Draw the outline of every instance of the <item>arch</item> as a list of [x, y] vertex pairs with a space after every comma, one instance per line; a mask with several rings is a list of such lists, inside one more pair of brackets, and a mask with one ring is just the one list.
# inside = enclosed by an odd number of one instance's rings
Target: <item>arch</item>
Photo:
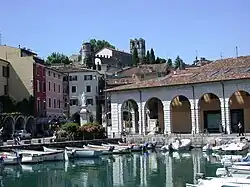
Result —
[[191, 107], [189, 99], [185, 96], [181, 95], [178, 95], [171, 100], [171, 119], [172, 129], [171, 129], [173, 133], [191, 133], [192, 129], [191, 111]]
[[29, 116], [28, 118], [27, 116], [26, 123], [26, 131], [30, 133], [33, 133], [34, 132], [36, 127], [35, 118], [33, 116]]
[[200, 98], [198, 104], [199, 119], [198, 124], [200, 124], [200, 131], [202, 132], [206, 131], [212, 133], [218, 133], [225, 129], [222, 129], [221, 120], [221, 103], [219, 97], [213, 93], [204, 93]]
[[20, 115], [16, 117], [15, 124], [15, 130], [23, 130], [25, 127], [25, 118], [21, 115]]
[[131, 99], [124, 101], [121, 108], [121, 114], [122, 128], [122, 132], [125, 131], [128, 133], [139, 133], [139, 115], [138, 106], [137, 102]]
[[152, 97], [154, 98], [150, 98], [146, 103], [145, 108], [145, 131], [148, 132], [164, 133], [164, 119], [163, 104], [161, 100], [155, 97]]
[[240, 122], [242, 125], [244, 133], [245, 132], [249, 132], [250, 130], [250, 125], [248, 125], [250, 122], [250, 116], [248, 115], [248, 111], [250, 111], [250, 94], [246, 91], [242, 90], [238, 90], [234, 92], [229, 99], [230, 118], [231, 126], [230, 124], [231, 132], [233, 133], [237, 133], [238, 131], [238, 123]]
[[7, 116], [4, 118], [3, 125], [4, 129], [3, 130], [4, 139], [7, 138], [7, 139], [11, 138], [11, 136], [13, 133], [14, 129], [15, 119], [11, 116]]

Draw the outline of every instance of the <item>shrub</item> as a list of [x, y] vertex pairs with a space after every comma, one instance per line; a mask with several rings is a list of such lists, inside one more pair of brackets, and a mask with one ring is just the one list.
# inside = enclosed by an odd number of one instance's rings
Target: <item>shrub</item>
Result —
[[79, 134], [81, 134], [84, 138], [85, 139], [103, 138], [104, 136], [104, 131], [105, 131], [103, 127], [100, 125], [96, 123], [88, 123], [84, 125], [79, 128]]
[[64, 124], [63, 123], [62, 129], [66, 131], [68, 134], [72, 134], [76, 135], [76, 134], [78, 131], [79, 127], [78, 123], [68, 122]]

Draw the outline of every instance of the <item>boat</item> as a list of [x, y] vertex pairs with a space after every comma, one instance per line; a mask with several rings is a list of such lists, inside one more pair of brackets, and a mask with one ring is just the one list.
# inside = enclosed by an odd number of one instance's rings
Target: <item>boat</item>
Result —
[[136, 144], [124, 143], [118, 142], [118, 145], [121, 146], [127, 146], [131, 148], [131, 151], [135, 152], [139, 151], [143, 151], [147, 149], [148, 143], [138, 145]]
[[112, 147], [110, 146], [114, 147], [113, 154], [127, 154], [131, 153], [131, 148], [128, 146], [121, 146], [114, 144], [102, 144], [102, 146], [107, 147]]
[[191, 140], [189, 139], [176, 139], [174, 142], [169, 144], [170, 145], [165, 145], [161, 147], [161, 150], [164, 151], [181, 151], [190, 150], [191, 146]]
[[[67, 161], [69, 160], [68, 155], [66, 150], [60, 150], [44, 147], [46, 146], [43, 146], [44, 154], [48, 156], [46, 157], [53, 157], [54, 154], [54, 161], [63, 161], [61, 160]], [[49, 159], [44, 159], [46, 160], [50, 159], [48, 158]], [[52, 159], [53, 161], [53, 158]]]
[[25, 154], [37, 155], [42, 157], [43, 159], [43, 161], [63, 161], [64, 159], [64, 150], [60, 151], [43, 151], [27, 150], [19, 150], [19, 153], [24, 155]]
[[114, 147], [110, 146], [112, 147], [106, 147], [97, 145], [93, 145], [89, 144], [87, 146], [83, 146], [84, 149], [89, 150], [93, 150], [102, 151], [103, 156], [104, 155], [108, 155], [113, 154], [113, 151]]
[[250, 187], [250, 180], [249, 178], [250, 176], [244, 175], [246, 176], [236, 177], [227, 177], [229, 176], [221, 177], [205, 177], [204, 175], [200, 177], [202, 178], [197, 178], [197, 184], [186, 184], [186, 187], [212, 187], [210, 186], [217, 187]]
[[4, 152], [3, 154], [2, 152], [0, 159], [1, 165], [12, 165], [21, 164], [22, 160], [22, 155], [16, 153], [12, 153]]
[[203, 152], [212, 152], [213, 151], [212, 146], [211, 144], [206, 144], [202, 149]]
[[248, 151], [249, 145], [247, 143], [239, 142], [240, 143], [236, 143], [232, 142], [234, 143], [227, 144], [227, 146], [223, 146], [221, 150], [222, 152], [229, 153], [237, 153], [241, 152]]
[[72, 158], [91, 158], [98, 157], [102, 155], [102, 151], [96, 150], [87, 150], [83, 148], [73, 147], [65, 147], [65, 148], [67, 151], [69, 157]]

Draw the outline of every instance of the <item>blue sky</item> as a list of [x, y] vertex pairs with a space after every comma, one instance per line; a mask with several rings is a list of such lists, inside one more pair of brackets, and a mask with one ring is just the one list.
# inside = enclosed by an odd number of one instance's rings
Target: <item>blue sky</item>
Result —
[[210, 59], [219, 59], [222, 52], [223, 58], [235, 56], [235, 47], [238, 46], [239, 51], [239, 55], [246, 55], [250, 54], [250, 0], [244, 0], [171, 0], [94, 0], [22, 0], [6, 0], [1, 2], [0, 19], [0, 32], [2, 36], [2, 44], [16, 46], [20, 45], [24, 47], [30, 48], [37, 52], [41, 57], [45, 57], [52, 52], [61, 52], [68, 55], [78, 52], [82, 41], [86, 41], [92, 38], [107, 40], [118, 48], [127, 51], [129, 50], [129, 38], [141, 37], [145, 39], [147, 48], [154, 48], [156, 55], [165, 58], [175, 58], [178, 54], [186, 63], [192, 63], [198, 50], [198, 56]]

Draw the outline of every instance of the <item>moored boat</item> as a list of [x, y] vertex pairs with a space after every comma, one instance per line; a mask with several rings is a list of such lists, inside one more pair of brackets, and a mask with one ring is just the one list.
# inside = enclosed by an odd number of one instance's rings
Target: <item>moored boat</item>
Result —
[[44, 147], [46, 146], [43, 146], [44, 154], [45, 154], [47, 153], [49, 157], [49, 155], [53, 156], [53, 154], [55, 155], [54, 160], [58, 160], [59, 161], [61, 160], [68, 161], [68, 155], [66, 150], [60, 150]]
[[89, 144], [87, 146], [83, 146], [84, 149], [89, 150], [93, 150], [102, 151], [103, 156], [104, 155], [108, 155], [113, 154], [113, 151], [114, 147], [110, 146], [112, 147], [106, 147], [97, 145], [93, 145]]
[[102, 146], [107, 147], [112, 147], [110, 146], [114, 147], [113, 154], [127, 154], [131, 153], [131, 148], [128, 146], [121, 146], [114, 144], [102, 144]]
[[189, 139], [176, 139], [174, 142], [169, 144], [170, 145], [165, 145], [161, 147], [161, 150], [164, 151], [183, 151], [190, 150], [191, 146], [191, 140]]
[[96, 150], [87, 150], [83, 148], [73, 147], [65, 147], [65, 148], [67, 151], [69, 157], [72, 158], [91, 158], [98, 157], [102, 155], [102, 151]]

